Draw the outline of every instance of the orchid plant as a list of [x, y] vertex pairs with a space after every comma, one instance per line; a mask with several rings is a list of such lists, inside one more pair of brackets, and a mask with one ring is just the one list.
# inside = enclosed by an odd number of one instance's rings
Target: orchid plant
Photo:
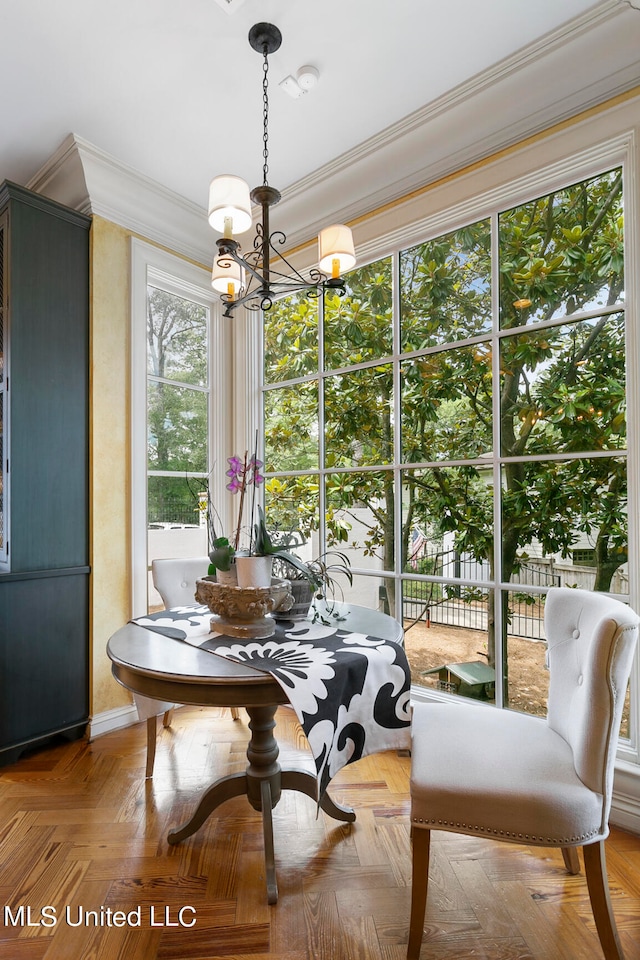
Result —
[[[250, 458], [246, 450], [243, 458], [236, 456], [229, 457], [227, 461], [229, 466], [226, 475], [229, 479], [226, 488], [233, 494], [240, 494], [235, 531], [231, 542], [226, 536], [217, 536], [214, 527], [212, 531], [210, 557], [211, 563], [214, 568], [224, 571], [228, 571], [238, 550], [239, 552], [245, 504], [248, 489], [252, 488], [249, 555], [253, 553], [254, 520], [256, 504], [256, 488], [265, 480], [259, 469], [264, 465], [254, 454]], [[213, 525], [210, 518], [210, 530]]]
[[[229, 571], [236, 555], [253, 556], [271, 556], [284, 562], [296, 570], [298, 576], [307, 579], [314, 590], [320, 588], [322, 580], [317, 571], [308, 566], [289, 549], [296, 545], [290, 540], [269, 534], [263, 507], [257, 502], [256, 491], [265, 479], [260, 471], [263, 466], [255, 451], [251, 457], [246, 450], [244, 457], [232, 456], [227, 459], [228, 467], [226, 475], [229, 479], [226, 487], [232, 494], [240, 494], [236, 521], [232, 539], [217, 534], [219, 518], [207, 493], [207, 524], [209, 532], [209, 556], [211, 563], [208, 574], [213, 574], [216, 570]], [[251, 496], [248, 549], [240, 546], [247, 495]]]

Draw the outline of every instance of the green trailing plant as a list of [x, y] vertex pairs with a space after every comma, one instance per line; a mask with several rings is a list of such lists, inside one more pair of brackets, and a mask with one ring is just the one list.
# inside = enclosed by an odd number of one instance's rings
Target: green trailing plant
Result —
[[257, 507], [258, 519], [254, 527], [253, 548], [253, 554], [257, 556], [270, 556], [293, 568], [296, 572], [299, 579], [305, 579], [310, 583], [313, 590], [319, 590], [322, 585], [322, 581], [317, 570], [297, 557], [288, 547], [274, 542], [268, 530], [264, 510], [259, 504]]
[[[324, 601], [326, 613], [335, 620], [345, 619], [338, 611], [338, 603], [345, 599], [341, 582], [342, 577], [352, 586], [353, 577], [348, 556], [340, 551], [327, 551], [313, 560], [303, 564], [305, 571], [301, 573], [294, 564], [291, 570], [287, 565], [291, 559], [291, 553], [279, 557], [279, 573], [285, 578], [296, 581], [306, 580], [310, 585], [309, 603], [313, 598]], [[313, 621], [330, 622], [315, 606], [313, 612]]]

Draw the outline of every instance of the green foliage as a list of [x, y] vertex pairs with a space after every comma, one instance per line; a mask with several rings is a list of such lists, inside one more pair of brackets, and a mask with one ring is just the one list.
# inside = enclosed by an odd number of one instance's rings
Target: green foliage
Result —
[[235, 556], [235, 552], [234, 548], [227, 537], [217, 537], [211, 542], [209, 555], [212, 568], [227, 572], [230, 570], [232, 562]]
[[198, 510], [189, 484], [185, 479], [186, 473], [206, 476], [208, 472], [208, 425], [207, 394], [200, 388], [208, 384], [207, 359], [207, 311], [203, 306], [149, 285], [147, 292], [147, 371], [149, 375], [147, 416], [148, 426], [148, 446], [147, 463], [149, 471], [173, 471], [176, 477], [149, 477], [148, 485], [149, 519], [175, 520], [193, 512], [192, 523], [199, 523]]
[[[498, 437], [501, 457], [502, 578], [509, 581], [534, 540], [549, 554], [567, 556], [581, 535], [589, 536], [596, 553], [596, 589], [608, 589], [615, 569], [627, 560], [625, 460], [615, 455], [626, 446], [624, 329], [623, 314], [598, 312], [619, 302], [624, 290], [621, 172], [616, 170], [508, 210], [499, 216], [499, 288], [492, 293], [490, 221], [483, 220], [400, 253], [400, 348], [407, 355], [400, 366], [401, 424], [393, 423], [394, 400], [392, 262], [389, 258], [351, 272], [345, 297], [326, 296], [324, 308], [324, 354], [325, 468], [357, 468], [355, 473], [330, 472], [326, 478], [327, 530], [332, 542], [360, 541], [364, 554], [381, 557], [385, 570], [393, 565], [396, 505], [392, 473], [383, 467], [393, 462], [399, 428], [403, 463], [402, 532], [405, 559], [412, 529], [429, 529], [435, 541], [452, 534], [455, 549], [494, 567], [493, 454]], [[275, 385], [300, 375], [307, 381], [266, 393], [274, 418], [265, 417], [266, 458], [284, 475], [268, 480], [269, 510], [294, 509], [306, 532], [318, 527], [319, 484], [313, 473], [317, 455], [317, 334], [319, 327], [313, 301], [285, 301], [266, 320], [267, 380]], [[492, 297], [499, 303], [500, 339], [492, 338]], [[366, 530], [356, 508], [368, 507]], [[572, 320], [577, 311], [588, 311], [592, 317]], [[578, 459], [555, 459], [563, 452]]]

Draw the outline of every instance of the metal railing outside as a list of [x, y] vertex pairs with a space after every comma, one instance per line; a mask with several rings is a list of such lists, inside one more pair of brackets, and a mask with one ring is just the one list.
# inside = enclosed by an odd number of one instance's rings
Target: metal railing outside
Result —
[[[455, 584], [412, 580], [403, 580], [403, 622], [416, 623], [422, 621], [427, 625], [436, 624], [462, 627], [486, 632], [488, 621], [488, 593], [481, 588]], [[520, 593], [514, 591], [511, 595], [508, 632], [512, 636], [539, 640], [544, 638], [543, 620], [544, 604], [524, 592]], [[432, 575], [447, 576], [454, 570], [456, 577], [462, 579], [489, 580], [489, 564], [451, 552], [419, 557]], [[513, 586], [560, 586], [563, 577], [557, 572], [552, 572], [547, 565], [523, 563], [512, 579]]]

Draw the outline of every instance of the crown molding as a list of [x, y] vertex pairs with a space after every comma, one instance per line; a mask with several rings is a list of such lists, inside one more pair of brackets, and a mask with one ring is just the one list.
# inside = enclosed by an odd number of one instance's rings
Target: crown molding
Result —
[[208, 224], [205, 209], [170, 190], [75, 134], [70, 134], [28, 184], [29, 188], [91, 215], [98, 215], [127, 229], [136, 235], [145, 238], [201, 264], [206, 264], [211, 260], [214, 249], [214, 236]]
[[[563, 48], [590, 30], [598, 27], [620, 13], [621, 9], [619, 0], [609, 0], [606, 4], [581, 16], [473, 77], [429, 103], [328, 163], [323, 169], [335, 175], [393, 143], [400, 137], [409, 135], [415, 130], [420, 130], [440, 116], [446, 114], [458, 105], [467, 103], [471, 98], [501, 83], [529, 66], [536, 67], [542, 57], [555, 50]], [[299, 180], [287, 190], [287, 198], [293, 199], [298, 193], [304, 193], [318, 180], [318, 170], [308, 176]]]
[[531, 169], [509, 180], [506, 202], [504, 180], [498, 172], [491, 178], [494, 184], [480, 193], [472, 189], [465, 198], [454, 205], [441, 199], [431, 202], [427, 215], [414, 216], [408, 225], [403, 219], [399, 226], [385, 229], [384, 211], [379, 218], [374, 215], [375, 225], [368, 224], [370, 237], [357, 244], [358, 257], [364, 262], [386, 256], [400, 249], [406, 249], [431, 237], [440, 235], [487, 216], [507, 202], [510, 206], [525, 203], [544, 193], [559, 189], [572, 179], [594, 176], [610, 165], [630, 162], [635, 153], [637, 138], [635, 129], [628, 129], [594, 144], [585, 145], [581, 149], [577, 144], [572, 152], [542, 166], [537, 161]]
[[[289, 250], [308, 243], [328, 221], [351, 222], [418, 189], [498, 153], [635, 87], [640, 81], [640, 14], [621, 0], [608, 0], [416, 111], [283, 190], [277, 210], [277, 228], [287, 232]], [[183, 198], [72, 133], [29, 183], [28, 187], [85, 213], [102, 216], [136, 234], [201, 264], [208, 264], [214, 255], [215, 237], [208, 225], [205, 208]]]
[[278, 207], [278, 221], [286, 231], [292, 248], [308, 242], [327, 221], [349, 222], [385, 204], [396, 201], [416, 189], [462, 169], [633, 89], [640, 81], [640, 14], [619, 0], [609, 0], [409, 115], [285, 189]]

